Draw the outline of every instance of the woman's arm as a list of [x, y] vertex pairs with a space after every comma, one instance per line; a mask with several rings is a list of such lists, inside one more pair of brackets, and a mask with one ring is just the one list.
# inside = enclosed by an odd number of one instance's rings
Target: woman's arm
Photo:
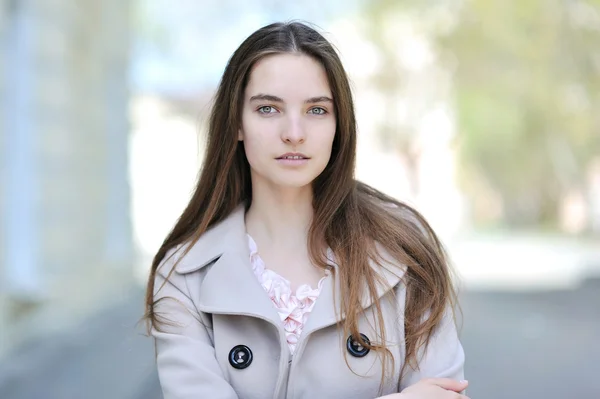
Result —
[[157, 329], [152, 328], [151, 332], [155, 340], [158, 373], [163, 393], [165, 399], [196, 399], [200, 398], [223, 399], [237, 399], [237, 394], [225, 379], [221, 369], [216, 359], [208, 330], [200, 314], [195, 308], [190, 298], [186, 283], [186, 277], [175, 272], [171, 274], [165, 283], [165, 277], [171, 268], [160, 267], [156, 274], [154, 293], [155, 305], [155, 313], [160, 321], [166, 318], [166, 323]]
[[438, 327], [432, 336], [428, 345], [420, 349], [417, 358], [419, 366], [418, 370], [414, 370], [408, 366], [407, 372], [403, 377], [400, 384], [400, 392], [406, 388], [418, 382], [423, 379], [434, 378], [447, 378], [459, 381], [464, 379], [464, 365], [465, 357], [462, 345], [459, 340], [452, 310], [447, 309]]
[[376, 399], [468, 399], [464, 392], [469, 383], [463, 380], [464, 374], [464, 352], [458, 337], [452, 313], [449, 309], [445, 314], [440, 324], [431, 339], [427, 348], [418, 352], [419, 367], [417, 371], [409, 367], [407, 372], [401, 380], [398, 393], [381, 397]]
[[422, 380], [416, 384], [412, 385], [404, 390], [403, 392], [384, 396], [376, 399], [470, 399], [465, 395], [459, 393], [465, 390], [468, 385], [468, 381], [460, 381], [444, 378], [438, 378], [436, 379], [428, 379]]

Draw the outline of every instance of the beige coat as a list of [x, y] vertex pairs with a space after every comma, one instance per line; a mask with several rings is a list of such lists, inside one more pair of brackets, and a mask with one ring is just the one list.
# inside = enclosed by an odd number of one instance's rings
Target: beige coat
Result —
[[[334, 284], [340, 285], [335, 277], [328, 277], [305, 325], [293, 356], [291, 356], [282, 323], [276, 310], [252, 271], [246, 239], [243, 207], [239, 207], [227, 219], [206, 232], [179, 263], [165, 285], [165, 278], [182, 252], [181, 247], [171, 251], [160, 266], [156, 276], [155, 299], [164, 298], [156, 308], [158, 313], [173, 322], [166, 326], [163, 332], [153, 331], [156, 344], [158, 373], [165, 399], [243, 399], [290, 398], [300, 399], [341, 398], [371, 399], [378, 396], [382, 366], [374, 350], [361, 357], [350, 355], [346, 340], [336, 327], [336, 313], [334, 309]], [[452, 317], [446, 317], [421, 360], [419, 372], [412, 371], [399, 382], [399, 372], [402, 365], [403, 343], [403, 316], [405, 289], [400, 277], [386, 272], [385, 276], [391, 289], [380, 289], [380, 295], [388, 343], [394, 358], [395, 376], [385, 381], [384, 394], [397, 392], [425, 377], [463, 378], [464, 355]], [[370, 311], [360, 321], [359, 330], [374, 342], [376, 337]], [[242, 350], [232, 353], [232, 347], [246, 345]], [[364, 301], [365, 308], [371, 304]], [[344, 353], [351, 368], [346, 363]]]

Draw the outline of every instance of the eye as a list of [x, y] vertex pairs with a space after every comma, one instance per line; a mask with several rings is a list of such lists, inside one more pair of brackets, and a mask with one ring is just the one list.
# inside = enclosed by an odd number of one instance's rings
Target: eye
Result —
[[258, 112], [262, 114], [269, 114], [278, 112], [276, 108], [272, 106], [262, 106], [258, 108], [257, 111]]
[[314, 115], [325, 115], [327, 112], [324, 108], [320, 107], [314, 107], [310, 109], [309, 112], [310, 113]]

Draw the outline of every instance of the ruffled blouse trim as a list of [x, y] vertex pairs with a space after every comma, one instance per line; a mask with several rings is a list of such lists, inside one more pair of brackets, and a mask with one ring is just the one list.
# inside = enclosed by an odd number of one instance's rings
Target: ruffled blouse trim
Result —
[[324, 282], [330, 274], [330, 270], [326, 270], [326, 275], [318, 281], [317, 288], [313, 288], [308, 284], [304, 284], [298, 287], [295, 292], [292, 292], [291, 283], [286, 279], [274, 271], [267, 269], [264, 262], [259, 255], [257, 245], [251, 236], [247, 234], [250, 253], [250, 258], [253, 271], [270, 298], [276, 309], [282, 321], [286, 334], [286, 338], [291, 352], [293, 353], [309, 314], [312, 310], [319, 295], [322, 289]]

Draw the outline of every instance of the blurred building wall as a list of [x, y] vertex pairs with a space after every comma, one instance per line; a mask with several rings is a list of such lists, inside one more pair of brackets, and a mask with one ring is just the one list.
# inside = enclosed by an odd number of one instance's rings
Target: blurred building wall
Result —
[[[0, 291], [0, 348], [4, 347], [2, 343], [6, 341], [6, 330], [5, 326], [7, 325], [6, 304], [1, 288]], [[6, 24], [5, 20], [6, 16], [6, 9], [8, 5], [8, 0], [0, 0], [0, 38], [6, 37]], [[5, 62], [0, 59], [0, 94], [0, 101], [4, 101], [5, 85]], [[4, 143], [6, 134], [4, 130], [4, 113], [0, 112], [0, 154], [4, 154]], [[4, 254], [5, 250], [4, 229], [0, 227], [0, 254]], [[4, 210], [4, 205], [5, 189], [4, 184], [0, 184], [0, 209]], [[4, 182], [6, 165], [2, 157], [0, 160], [0, 181]], [[4, 276], [4, 267], [3, 262], [0, 262], [0, 276]], [[0, 278], [0, 287], [3, 286], [4, 277]], [[1, 111], [3, 106], [0, 102], [0, 109]], [[4, 49], [4, 39], [2, 45]], [[3, 351], [0, 349], [0, 353]]]
[[0, 147], [2, 174], [0, 197], [0, 354], [31, 337], [64, 328], [112, 300], [116, 287], [124, 287], [131, 282], [133, 257], [131, 233], [128, 173], [128, 89], [127, 74], [129, 39], [130, 2], [81, 0], [0, 0], [0, 29], [2, 40], [0, 71]]

